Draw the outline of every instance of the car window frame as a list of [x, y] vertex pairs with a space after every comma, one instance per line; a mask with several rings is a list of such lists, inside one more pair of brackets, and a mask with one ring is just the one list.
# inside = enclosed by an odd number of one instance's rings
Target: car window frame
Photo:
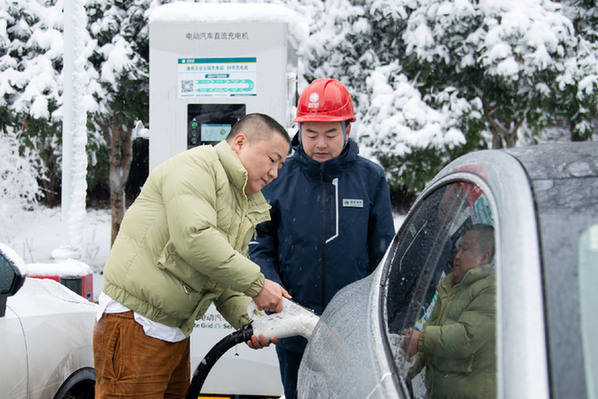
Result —
[[[426, 187], [412, 206], [393, 243], [392, 251], [396, 250], [397, 242], [404, 234], [414, 210], [429, 192], [444, 183], [466, 177], [492, 195], [495, 209], [491, 209], [500, 227], [495, 231], [497, 250], [496, 261], [501, 263], [503, 271], [497, 274], [497, 339], [498, 368], [497, 373], [498, 397], [550, 397], [550, 388], [546, 339], [546, 325], [538, 223], [530, 176], [516, 155], [508, 151], [485, 150], [463, 155], [443, 168]], [[385, 289], [391, 258], [390, 254], [381, 266], [375, 284]], [[380, 292], [375, 298], [378, 315], [381, 324], [385, 311], [386, 293]], [[384, 344], [389, 363], [393, 361], [390, 355], [391, 349], [386, 331], [386, 324], [380, 327], [380, 339]], [[486, 172], [484, 179], [474, 174], [479, 167]], [[392, 370], [393, 378], [398, 381], [394, 364]], [[501, 327], [508, 323], [510, 328]], [[518, 292], [515, 298], [511, 292]], [[520, 271], [521, 264], [526, 266]]]
[[[492, 191], [496, 204], [495, 212], [500, 223], [497, 240], [497, 250], [501, 257], [501, 271], [497, 276], [497, 333], [498, 372], [497, 379], [499, 397], [550, 397], [550, 389], [546, 328], [541, 251], [538, 218], [532, 187], [532, 180], [527, 169], [517, 156], [509, 151], [497, 151], [490, 150], [467, 154], [451, 163], [438, 176], [443, 176], [472, 165], [483, 168], [487, 175], [485, 179]], [[531, 154], [537, 149], [523, 149], [525, 153]]]
[[[383, 342], [388, 356], [391, 369], [401, 387], [403, 394], [407, 395], [407, 389], [396, 362], [396, 346], [390, 342], [387, 308], [388, 293], [388, 281], [391, 271], [391, 263], [410, 224], [426, 200], [437, 191], [448, 185], [461, 182], [475, 185], [481, 189], [488, 201], [494, 221], [495, 249], [494, 263], [498, 265], [502, 262], [501, 251], [497, 249], [501, 248], [501, 228], [498, 216], [498, 208], [494, 193], [487, 181], [478, 175], [468, 170], [455, 170], [445, 176], [441, 176], [427, 186], [410, 209], [406, 218], [395, 236], [387, 254], [380, 276], [381, 293], [379, 297], [379, 307], [382, 313], [380, 317], [381, 321], [381, 331], [384, 336]], [[501, 392], [500, 351], [500, 324], [499, 314], [500, 277], [497, 269], [496, 323], [497, 327], [496, 336], [497, 358], [497, 395]]]

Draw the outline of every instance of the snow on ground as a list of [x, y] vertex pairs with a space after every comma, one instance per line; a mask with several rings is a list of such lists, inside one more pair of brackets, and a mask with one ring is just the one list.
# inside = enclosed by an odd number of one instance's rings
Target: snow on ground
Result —
[[[60, 207], [52, 208], [37, 206], [32, 210], [20, 212], [9, 217], [0, 231], [0, 243], [6, 244], [22, 257], [26, 264], [36, 264], [36, 268], [43, 267], [44, 262], [50, 264], [55, 263], [51, 256], [52, 251], [61, 246], [61, 211]], [[99, 295], [103, 281], [103, 277], [100, 273], [107, 258], [110, 247], [110, 210], [106, 209], [94, 210], [90, 209], [86, 213], [83, 226], [79, 261], [89, 265], [94, 274], [94, 300]], [[406, 215], [394, 214], [395, 230], [398, 230]]]
[[[9, 216], [0, 232], [0, 241], [13, 249], [28, 265], [27, 270], [33, 268], [28, 266], [35, 263], [36, 274], [44, 274], [40, 270], [46, 263], [49, 268], [55, 262], [51, 255], [52, 251], [60, 247], [62, 230], [61, 219], [61, 207], [51, 208], [36, 206], [32, 211], [23, 211]], [[109, 252], [110, 244], [110, 210], [87, 210], [83, 223], [81, 244], [79, 261], [88, 265], [94, 273], [94, 300], [99, 294], [103, 280], [100, 272]], [[56, 265], [57, 270], [63, 265]]]
[[[38, 206], [30, 211], [23, 211], [17, 214], [13, 214], [0, 232], [0, 241], [11, 247], [28, 263], [37, 263], [52, 262], [51, 252], [60, 246], [62, 229], [61, 220], [61, 211], [60, 207], [50, 208]], [[95, 271], [100, 271], [109, 251], [110, 227], [110, 210], [87, 210], [84, 223], [80, 261], [86, 263]]]

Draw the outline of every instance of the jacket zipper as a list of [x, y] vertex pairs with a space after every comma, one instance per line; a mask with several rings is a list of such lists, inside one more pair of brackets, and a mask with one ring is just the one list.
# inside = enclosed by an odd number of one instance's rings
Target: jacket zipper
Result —
[[322, 280], [321, 303], [321, 311], [323, 311], [325, 307], [326, 297], [326, 185], [324, 179], [324, 175], [321, 170], [320, 175], [322, 186]]

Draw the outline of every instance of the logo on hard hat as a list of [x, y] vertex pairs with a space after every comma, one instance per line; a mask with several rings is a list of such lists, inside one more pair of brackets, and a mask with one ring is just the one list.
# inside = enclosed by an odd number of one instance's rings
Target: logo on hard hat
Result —
[[318, 93], [313, 92], [313, 93], [310, 94], [309, 99], [308, 108], [318, 108], [319, 106], [319, 102], [318, 104], [319, 97]]

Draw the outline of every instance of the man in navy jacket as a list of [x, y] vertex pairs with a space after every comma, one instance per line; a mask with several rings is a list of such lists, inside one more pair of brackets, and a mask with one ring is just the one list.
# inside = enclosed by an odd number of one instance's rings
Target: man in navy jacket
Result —
[[[271, 221], [258, 225], [256, 241], [250, 243], [250, 256], [260, 267], [266, 277], [281, 284], [299, 304], [321, 314], [327, 304], [340, 289], [372, 272], [383, 256], [387, 247], [394, 235], [394, 230], [389, 191], [382, 167], [358, 155], [358, 145], [349, 138], [351, 127], [350, 122], [355, 121], [352, 102], [347, 89], [338, 81], [331, 79], [316, 79], [304, 91], [299, 100], [295, 122], [299, 123], [299, 131], [292, 143], [294, 152], [279, 173], [279, 178], [261, 190], [271, 206]], [[295, 398], [298, 369], [306, 343], [304, 337], [281, 339], [277, 350], [286, 399]]]

